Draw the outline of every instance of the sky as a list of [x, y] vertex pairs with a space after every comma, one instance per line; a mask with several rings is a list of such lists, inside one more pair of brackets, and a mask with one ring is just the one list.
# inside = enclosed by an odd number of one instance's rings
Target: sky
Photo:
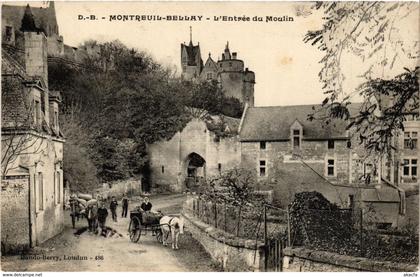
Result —
[[[64, 37], [64, 43], [73, 46], [77, 46], [84, 41], [92, 39], [100, 41], [108, 41], [117, 39], [129, 47], [133, 47], [148, 52], [158, 61], [167, 66], [175, 68], [180, 74], [180, 43], [189, 42], [190, 25], [192, 29], [193, 44], [200, 43], [202, 58], [205, 63], [210, 51], [214, 60], [220, 58], [227, 41], [229, 41], [230, 51], [238, 53], [238, 58], [243, 60], [246, 67], [255, 72], [256, 77], [255, 92], [255, 106], [314, 104], [319, 103], [325, 98], [318, 75], [321, 68], [320, 61], [324, 54], [315, 47], [303, 42], [304, 36], [308, 30], [315, 30], [323, 26], [322, 14], [316, 11], [307, 16], [297, 16], [296, 11], [308, 11], [311, 4], [307, 2], [151, 2], [56, 2], [55, 5], [60, 34]], [[110, 15], [146, 15], [203, 16], [203, 21], [109, 21]], [[262, 17], [264, 22], [223, 22], [214, 20], [214, 16]], [[266, 16], [281, 17], [293, 17], [294, 21], [272, 22], [265, 22]], [[360, 62], [352, 58], [347, 60], [350, 70], [357, 70]], [[87, 16], [95, 15], [99, 20], [78, 20], [79, 15]], [[32, 2], [32, 6], [40, 6], [43, 2]]]

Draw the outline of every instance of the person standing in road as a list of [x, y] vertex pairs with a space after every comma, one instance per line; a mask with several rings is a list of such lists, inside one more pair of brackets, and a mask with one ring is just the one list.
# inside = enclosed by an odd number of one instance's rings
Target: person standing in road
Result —
[[128, 205], [129, 200], [128, 199], [126, 195], [124, 193], [122, 200], [122, 217], [126, 217], [125, 218], [127, 217]]
[[117, 216], [116, 211], [118, 204], [118, 203], [115, 198], [115, 196], [112, 196], [112, 198], [110, 204], [110, 209], [112, 214], [112, 218], [114, 222], [117, 222]]
[[108, 212], [105, 206], [105, 203], [102, 201], [97, 213], [98, 213], [98, 220], [99, 226], [101, 229], [101, 234], [106, 236], [105, 232], [106, 230], [105, 223], [106, 225], [106, 219], [108, 215]]

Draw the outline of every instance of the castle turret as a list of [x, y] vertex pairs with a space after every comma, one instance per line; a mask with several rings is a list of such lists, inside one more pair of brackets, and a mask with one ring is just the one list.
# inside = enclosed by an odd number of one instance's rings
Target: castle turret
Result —
[[181, 46], [181, 60], [182, 74], [182, 78], [186, 80], [191, 80], [195, 79], [199, 77], [203, 67], [203, 62], [201, 58], [201, 55], [199, 43], [195, 46], [193, 45], [192, 38], [192, 31], [190, 26], [190, 41], [188, 45], [184, 43]]
[[255, 76], [254, 72], [248, 70], [248, 68], [244, 69], [244, 62], [238, 58], [237, 52], [230, 52], [229, 45], [228, 41], [222, 54], [222, 59], [217, 62], [218, 72], [218, 78], [226, 97], [232, 97], [237, 99], [243, 104], [247, 103], [251, 108], [254, 104], [254, 92]]
[[228, 60], [231, 59], [231, 56], [229, 48], [229, 43], [228, 41], [225, 47], [224, 53], [223, 57], [224, 55], [224, 59]]
[[254, 95], [255, 73], [247, 69], [244, 70], [244, 61], [238, 58], [237, 52], [230, 52], [229, 46], [229, 42], [226, 43], [225, 48], [221, 56], [222, 58], [215, 62], [212, 60], [210, 52], [208, 58], [204, 66], [201, 57], [199, 45], [194, 46], [192, 40], [192, 34], [190, 31], [190, 41], [188, 45], [184, 43], [181, 46], [181, 55], [182, 77], [187, 80], [196, 80], [199, 75], [200, 81], [218, 80], [220, 86], [224, 92], [225, 96], [238, 99], [244, 106], [246, 102], [250, 107], [254, 106]]
[[254, 106], [254, 91], [255, 77], [255, 73], [252, 71], [248, 70], [248, 68], [246, 68], [243, 75], [243, 96], [246, 103], [248, 103], [249, 106], [252, 107]]

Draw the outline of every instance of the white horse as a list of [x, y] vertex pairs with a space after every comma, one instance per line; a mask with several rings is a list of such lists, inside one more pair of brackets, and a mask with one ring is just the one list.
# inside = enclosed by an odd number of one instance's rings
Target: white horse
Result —
[[184, 220], [181, 218], [177, 217], [163, 216], [160, 220], [160, 224], [162, 232], [162, 241], [164, 246], [168, 245], [167, 241], [170, 231], [171, 235], [172, 249], [179, 249], [178, 246], [178, 240], [179, 234], [183, 234], [184, 230]]

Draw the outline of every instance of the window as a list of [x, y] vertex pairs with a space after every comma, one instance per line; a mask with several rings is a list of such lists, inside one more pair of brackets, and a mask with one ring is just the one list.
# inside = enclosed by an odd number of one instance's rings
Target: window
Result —
[[260, 144], [260, 150], [265, 150], [266, 148], [266, 142], [265, 141], [261, 141]]
[[300, 148], [300, 130], [293, 130], [293, 148]]
[[334, 149], [334, 140], [328, 140], [328, 149]]
[[229, 66], [232, 67], [232, 62], [229, 62]]
[[41, 120], [40, 115], [41, 111], [40, 113], [40, 102], [36, 100], [34, 104], [35, 113], [34, 114], [34, 123], [35, 125], [39, 125]]
[[213, 75], [210, 71], [208, 74], [207, 72], [207, 80], [209, 80], [213, 79]]
[[7, 41], [11, 41], [12, 39], [12, 30], [13, 30], [11, 26], [6, 26], [5, 31], [5, 40]]
[[350, 140], [348, 140], [347, 143], [347, 148], [349, 148], [349, 150], [352, 146], [352, 144]]
[[367, 183], [367, 185], [371, 183], [372, 176], [373, 170], [373, 165], [370, 163], [365, 163], [364, 165], [363, 172], [363, 176], [362, 176], [364, 179], [366, 185]]
[[164, 174], [165, 170], [164, 166], [161, 166], [161, 170], [162, 174]]
[[259, 165], [259, 169], [260, 177], [262, 177], [266, 176], [266, 161], [264, 160], [260, 160]]
[[354, 195], [349, 195], [348, 200], [348, 207], [351, 209], [355, 208], [354, 207]]
[[417, 149], [418, 133], [416, 132], [404, 132], [404, 149]]
[[417, 177], [417, 159], [404, 159], [403, 162], [403, 176], [408, 177]]
[[44, 204], [43, 183], [43, 177], [42, 172], [38, 172], [37, 180], [38, 190], [38, 197], [37, 201], [38, 205], [38, 210], [43, 210], [44, 208]]
[[222, 166], [221, 163], [218, 163], [218, 170], [219, 174], [220, 174], [222, 170]]
[[335, 169], [334, 164], [335, 166], [335, 161], [332, 159], [328, 159], [327, 162], [327, 176], [334, 176], [335, 174]]

